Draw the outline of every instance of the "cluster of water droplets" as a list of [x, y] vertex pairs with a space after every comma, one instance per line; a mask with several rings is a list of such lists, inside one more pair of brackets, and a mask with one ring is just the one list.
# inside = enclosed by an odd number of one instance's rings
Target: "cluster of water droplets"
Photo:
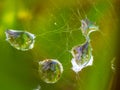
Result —
[[87, 18], [85, 20], [81, 20], [81, 30], [83, 35], [85, 36], [86, 40], [83, 44], [77, 45], [72, 48], [71, 53], [73, 57], [71, 61], [72, 65], [72, 70], [77, 73], [83, 69], [84, 68], [88, 66], [91, 66], [93, 64], [93, 60], [92, 49], [90, 42], [90, 37], [89, 36], [91, 32], [99, 30], [98, 29], [98, 25], [97, 27], [94, 23], [90, 22]]
[[[71, 52], [73, 57], [71, 61], [72, 65], [73, 65], [72, 69], [77, 73], [83, 69], [84, 68], [93, 64], [93, 60], [92, 49], [90, 42], [90, 40], [89, 36], [91, 32], [98, 30], [98, 28], [95, 24], [91, 22], [87, 19], [83, 20], [81, 20], [81, 30], [83, 35], [85, 36], [86, 40], [83, 44], [77, 45], [72, 48]], [[56, 83], [60, 78], [63, 72], [63, 68], [62, 64], [58, 61], [60, 60], [52, 59], [45, 59], [47, 60], [40, 61], [39, 64], [38, 72], [40, 77], [44, 82], [49, 83]], [[25, 51], [26, 51], [33, 48], [34, 46], [35, 39], [35, 35], [29, 32], [20, 30], [14, 30], [8, 29], [10, 30], [6, 30], [5, 35], [6, 33], [6, 39], [10, 44], [12, 46], [18, 50]], [[37, 90], [41, 89], [39, 88], [37, 89], [35, 90]]]
[[[10, 30], [6, 30], [5, 35], [6, 33], [6, 39], [10, 44], [10, 45], [18, 50], [25, 51], [26, 51], [33, 48], [34, 46], [35, 39], [35, 35], [29, 32], [20, 30], [14, 30], [8, 29]], [[40, 61], [39, 64], [39, 69], [38, 71], [39, 75], [44, 82], [49, 83], [53, 83], [57, 82], [60, 78], [62, 74], [63, 70], [63, 66], [62, 65], [58, 60], [52, 59], [48, 59], [46, 60]]]

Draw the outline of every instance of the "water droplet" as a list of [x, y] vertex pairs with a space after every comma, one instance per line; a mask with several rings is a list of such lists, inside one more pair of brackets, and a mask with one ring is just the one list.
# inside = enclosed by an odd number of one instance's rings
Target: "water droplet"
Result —
[[34, 34], [32, 34], [28, 32], [24, 31], [10, 30], [6, 30], [5, 35], [6, 33], [6, 39], [10, 44], [10, 45], [19, 50], [24, 51], [31, 49], [35, 46], [34, 45], [35, 39], [34, 41], [35, 37]]
[[47, 83], [55, 83], [59, 80], [61, 76], [63, 71], [63, 67], [61, 63], [57, 60], [53, 59], [46, 59], [48, 60], [40, 61], [39, 64], [39, 74], [42, 80]]
[[90, 20], [86, 18], [87, 19], [81, 20], [81, 28], [82, 32], [85, 37], [88, 37], [91, 32], [96, 31], [98, 30], [98, 26], [94, 25], [96, 24], [90, 21]]
[[114, 73], [116, 70], [116, 58], [114, 57], [111, 61], [111, 68], [113, 71]]
[[54, 25], [57, 25], [56, 21], [55, 23], [54, 21]]
[[71, 52], [73, 57], [71, 61], [71, 62], [73, 66], [72, 68], [74, 72], [75, 71], [77, 73], [80, 71], [82, 71], [80, 70], [88, 66], [92, 65], [93, 62], [92, 49], [89, 42], [87, 40], [84, 44], [78, 45], [72, 48]]
[[34, 90], [40, 90], [41, 88], [40, 84], [39, 86], [38, 84], [37, 88], [33, 89]]

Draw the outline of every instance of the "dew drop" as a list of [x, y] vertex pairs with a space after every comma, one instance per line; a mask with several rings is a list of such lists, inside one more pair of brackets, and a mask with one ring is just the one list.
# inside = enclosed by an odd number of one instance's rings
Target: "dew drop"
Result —
[[26, 51], [33, 48], [34, 46], [35, 39], [34, 41], [35, 37], [35, 35], [25, 31], [21, 31], [13, 30], [9, 29], [11, 30], [6, 30], [5, 35], [6, 33], [6, 39], [10, 44], [12, 46], [18, 50], [25, 51]]
[[116, 58], [114, 57], [111, 61], [111, 68], [114, 73], [116, 70]]
[[39, 86], [38, 84], [37, 88], [33, 89], [34, 90], [40, 90], [41, 88], [40, 84]]
[[54, 25], [57, 25], [56, 21], [55, 23], [54, 21]]
[[85, 37], [89, 36], [90, 33], [94, 31], [97, 31], [98, 30], [98, 26], [94, 25], [96, 24], [92, 22], [87, 18], [83, 20], [81, 20], [81, 27], [82, 33]]
[[73, 72], [74, 71], [77, 73], [83, 69], [84, 68], [88, 66], [91, 66], [93, 62], [92, 49], [90, 44], [87, 40], [84, 44], [78, 45], [72, 48], [71, 52], [73, 57], [71, 61], [72, 65]]
[[59, 80], [61, 76], [63, 71], [63, 67], [61, 63], [57, 60], [53, 59], [45, 59], [47, 60], [40, 61], [39, 64], [39, 71], [38, 71], [41, 78], [44, 82], [49, 83], [55, 83]]

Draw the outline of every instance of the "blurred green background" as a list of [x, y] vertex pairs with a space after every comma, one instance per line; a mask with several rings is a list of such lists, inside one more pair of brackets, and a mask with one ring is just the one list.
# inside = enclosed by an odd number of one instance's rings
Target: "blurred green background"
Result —
[[[118, 17], [115, 10], [116, 4], [116, 0], [0, 0], [0, 90], [32, 90], [40, 84], [41, 90], [114, 90], [113, 86], [114, 82], [114, 78], [115, 72], [111, 68], [111, 61], [116, 58], [116, 41], [118, 30]], [[87, 17], [88, 18], [99, 26], [99, 31], [91, 34], [91, 43], [93, 50], [94, 62], [92, 66], [85, 68], [77, 74], [71, 70], [71, 66], [72, 68], [71, 62], [72, 56], [70, 52], [73, 46], [84, 43], [85, 39], [80, 30], [81, 22], [79, 21]], [[53, 84], [47, 84], [43, 82], [40, 78], [37, 73], [37, 62], [41, 60], [49, 58], [57, 59], [63, 64], [64, 70], [61, 79], [57, 83]], [[25, 52], [19, 51], [12, 47], [10, 45], [7, 41], [6, 43], [5, 31], [6, 29], [25, 30], [34, 34], [37, 36], [36, 39], [35, 44], [33, 49]]]

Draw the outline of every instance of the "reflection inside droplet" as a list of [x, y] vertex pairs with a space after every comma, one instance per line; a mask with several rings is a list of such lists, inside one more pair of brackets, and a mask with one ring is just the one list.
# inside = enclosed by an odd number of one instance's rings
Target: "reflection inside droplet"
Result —
[[74, 70], [77, 74], [79, 71], [82, 71], [80, 70], [88, 66], [92, 65], [93, 62], [92, 49], [89, 42], [87, 41], [83, 44], [79, 45], [72, 48], [71, 52], [73, 57], [71, 61], [72, 65], [73, 72]]
[[32, 34], [28, 32], [24, 31], [10, 30], [6, 30], [5, 35], [6, 33], [6, 39], [10, 44], [10, 45], [19, 50], [24, 51], [31, 49], [35, 46], [34, 45], [35, 39], [34, 41], [35, 37], [34, 34]]
[[94, 31], [97, 31], [98, 30], [98, 26], [94, 25], [96, 24], [90, 21], [90, 20], [86, 18], [87, 19], [81, 20], [81, 30], [83, 34], [85, 37], [89, 36], [90, 33]]
[[51, 59], [46, 59], [48, 60], [40, 61], [39, 64], [39, 71], [38, 71], [41, 78], [44, 82], [49, 83], [55, 83], [59, 80], [61, 76], [63, 71], [63, 67], [61, 63], [57, 60]]

